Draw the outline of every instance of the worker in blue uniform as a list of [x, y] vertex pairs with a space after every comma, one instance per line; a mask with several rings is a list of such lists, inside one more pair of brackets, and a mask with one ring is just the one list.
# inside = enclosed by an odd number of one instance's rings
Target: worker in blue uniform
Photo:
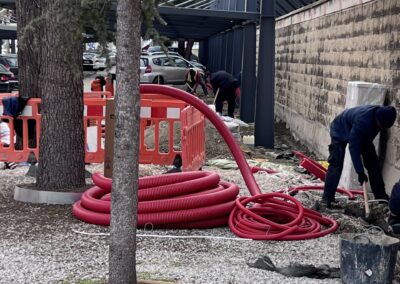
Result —
[[[326, 176], [322, 204], [329, 208], [334, 201], [336, 191], [342, 172], [346, 146], [349, 145], [349, 149], [354, 168], [358, 175], [358, 180], [361, 185], [369, 181], [371, 186], [372, 191], [376, 199], [381, 199], [390, 200], [385, 191], [385, 187], [378, 159], [373, 141], [379, 132], [389, 128], [394, 124], [397, 115], [395, 107], [389, 106], [365, 105], [347, 109], [337, 116], [333, 121], [330, 128], [331, 143], [329, 146], [329, 167]], [[364, 170], [364, 165], [368, 172], [368, 177]]]
[[219, 72], [212, 73], [210, 77], [210, 82], [214, 91], [215, 95], [215, 109], [218, 114], [222, 115], [223, 104], [226, 100], [228, 103], [228, 116], [234, 118], [234, 112], [236, 104], [236, 96], [240, 94], [240, 82], [231, 74], [224, 71], [217, 71]]

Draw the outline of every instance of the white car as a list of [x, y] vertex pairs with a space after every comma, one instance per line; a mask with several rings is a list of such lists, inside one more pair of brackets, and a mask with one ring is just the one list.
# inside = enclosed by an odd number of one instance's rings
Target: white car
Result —
[[94, 61], [93, 70], [98, 70], [102, 71], [107, 68], [106, 59], [105, 57], [96, 57]]
[[107, 68], [107, 61], [105, 57], [103, 57], [96, 53], [88, 52], [84, 52], [83, 55], [83, 60], [84, 67], [88, 67], [93, 69], [94, 70], [101, 70], [101, 71]]

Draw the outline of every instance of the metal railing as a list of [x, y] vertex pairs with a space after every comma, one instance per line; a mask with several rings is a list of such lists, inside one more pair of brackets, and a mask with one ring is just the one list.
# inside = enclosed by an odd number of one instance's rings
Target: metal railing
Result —
[[166, 6], [182, 8], [201, 9], [208, 9], [212, 8], [216, 0], [166, 0], [159, 5], [162, 6]]

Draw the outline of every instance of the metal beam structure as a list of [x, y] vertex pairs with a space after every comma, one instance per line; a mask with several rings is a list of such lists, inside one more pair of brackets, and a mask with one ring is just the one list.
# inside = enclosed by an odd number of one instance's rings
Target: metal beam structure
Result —
[[262, 146], [268, 148], [274, 148], [274, 93], [275, 71], [275, 0], [262, 0], [261, 6], [260, 25], [259, 55], [258, 60], [257, 85], [257, 92], [255, 118], [255, 146]]
[[[241, 87], [242, 87], [240, 111], [240, 119], [248, 123], [254, 122], [255, 116], [256, 85], [257, 81], [256, 76], [256, 23], [250, 22], [244, 26], [243, 31], [243, 51], [242, 68]], [[257, 0], [247, 0], [247, 10], [253, 12], [257, 10]]]

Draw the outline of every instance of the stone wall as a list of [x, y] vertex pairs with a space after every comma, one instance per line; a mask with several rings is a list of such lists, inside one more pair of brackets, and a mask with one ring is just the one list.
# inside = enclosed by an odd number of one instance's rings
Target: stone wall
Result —
[[[329, 125], [333, 118], [344, 109], [348, 81], [363, 81], [383, 84], [388, 86], [387, 103], [397, 107], [400, 114], [400, 0], [331, 0], [323, 1], [278, 19], [276, 25], [276, 80], [275, 93], [277, 118], [285, 121], [295, 135], [322, 157], [327, 157], [329, 140]], [[394, 182], [400, 179], [400, 115], [398, 121], [388, 134], [386, 152], [384, 163], [384, 174], [389, 190]]]

